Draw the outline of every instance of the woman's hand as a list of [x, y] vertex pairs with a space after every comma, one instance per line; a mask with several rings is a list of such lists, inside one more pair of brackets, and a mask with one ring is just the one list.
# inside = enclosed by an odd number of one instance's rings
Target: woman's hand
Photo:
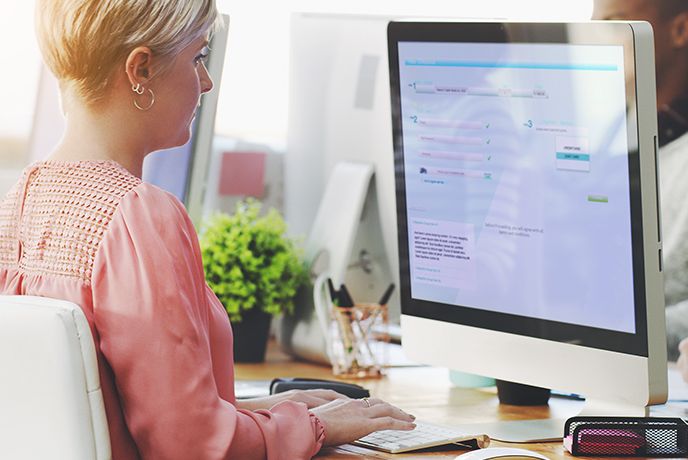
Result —
[[318, 407], [322, 405], [338, 399], [349, 399], [345, 396], [332, 390], [312, 389], [314, 390], [291, 390], [265, 397], [242, 400], [238, 400], [236, 406], [242, 409], [253, 410], [268, 409], [280, 402], [285, 401], [303, 402], [310, 409]]
[[411, 430], [415, 428], [414, 417], [391, 405], [377, 398], [351, 399], [340, 398], [311, 410], [320, 420], [324, 426], [326, 435], [325, 442], [326, 447], [343, 444], [356, 440], [373, 432], [381, 430]]
[[684, 380], [684, 381], [688, 382], [688, 338], [684, 338], [679, 344], [678, 348], [680, 352], [680, 355], [677, 361], [678, 368]]

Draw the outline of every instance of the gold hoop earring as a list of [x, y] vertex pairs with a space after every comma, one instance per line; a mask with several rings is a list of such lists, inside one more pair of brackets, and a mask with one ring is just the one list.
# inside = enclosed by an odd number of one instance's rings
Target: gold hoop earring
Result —
[[[151, 98], [150, 102], [146, 107], [142, 107], [135, 98], [133, 102], [134, 105], [138, 110], [143, 111], [148, 111], [154, 105], [155, 101], [155, 96], [152, 90], [148, 89]], [[142, 92], [140, 93], [137, 91], [137, 94], [143, 94], [143, 89], [142, 87]]]
[[135, 85], [132, 84], [132, 91], [139, 95], [142, 95], [144, 92], [145, 91], [143, 87], [138, 83]]

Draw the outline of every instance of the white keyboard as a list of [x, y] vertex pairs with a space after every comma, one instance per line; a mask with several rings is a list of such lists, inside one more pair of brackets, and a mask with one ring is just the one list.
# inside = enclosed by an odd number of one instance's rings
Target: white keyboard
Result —
[[355, 445], [392, 453], [399, 453], [448, 444], [455, 444], [461, 447], [480, 448], [487, 447], [490, 441], [489, 436], [482, 434], [469, 434], [450, 427], [436, 425], [416, 420], [416, 427], [413, 431], [386, 430], [375, 432], [354, 442]]

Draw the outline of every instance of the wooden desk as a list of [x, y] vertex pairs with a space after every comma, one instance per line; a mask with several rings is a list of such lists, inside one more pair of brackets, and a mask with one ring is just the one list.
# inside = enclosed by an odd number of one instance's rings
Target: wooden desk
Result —
[[[533, 407], [501, 406], [494, 390], [480, 390], [453, 388], [450, 382], [447, 370], [427, 367], [392, 368], [386, 377], [376, 380], [366, 380], [356, 381], [369, 389], [373, 396], [381, 398], [426, 421], [449, 425], [467, 423], [492, 422], [499, 420], [558, 418], [564, 419], [577, 413], [583, 404], [579, 401], [551, 398], [549, 406]], [[279, 376], [293, 376], [332, 379], [331, 368], [294, 361], [271, 345], [265, 364], [236, 364], [236, 379], [269, 379]], [[452, 459], [464, 451], [459, 449], [447, 452], [388, 454], [350, 445], [323, 449], [317, 458], [328, 459], [351, 459], [358, 458], [381, 459]], [[508, 446], [521, 447], [537, 451], [551, 459], [574, 458], [567, 453], [560, 442], [536, 444], [508, 444]], [[506, 445], [493, 440], [492, 446]]]

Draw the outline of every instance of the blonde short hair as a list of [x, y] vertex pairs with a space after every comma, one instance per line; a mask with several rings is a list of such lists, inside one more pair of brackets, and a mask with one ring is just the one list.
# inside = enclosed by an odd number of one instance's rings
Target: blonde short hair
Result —
[[222, 23], [214, 0], [38, 0], [36, 14], [36, 25], [39, 44], [45, 61], [62, 85], [68, 85], [88, 103], [95, 103], [104, 97], [115, 69], [123, 64], [129, 53], [138, 46], [148, 46], [153, 54], [171, 62], [179, 52], [204, 33], [211, 32]]

